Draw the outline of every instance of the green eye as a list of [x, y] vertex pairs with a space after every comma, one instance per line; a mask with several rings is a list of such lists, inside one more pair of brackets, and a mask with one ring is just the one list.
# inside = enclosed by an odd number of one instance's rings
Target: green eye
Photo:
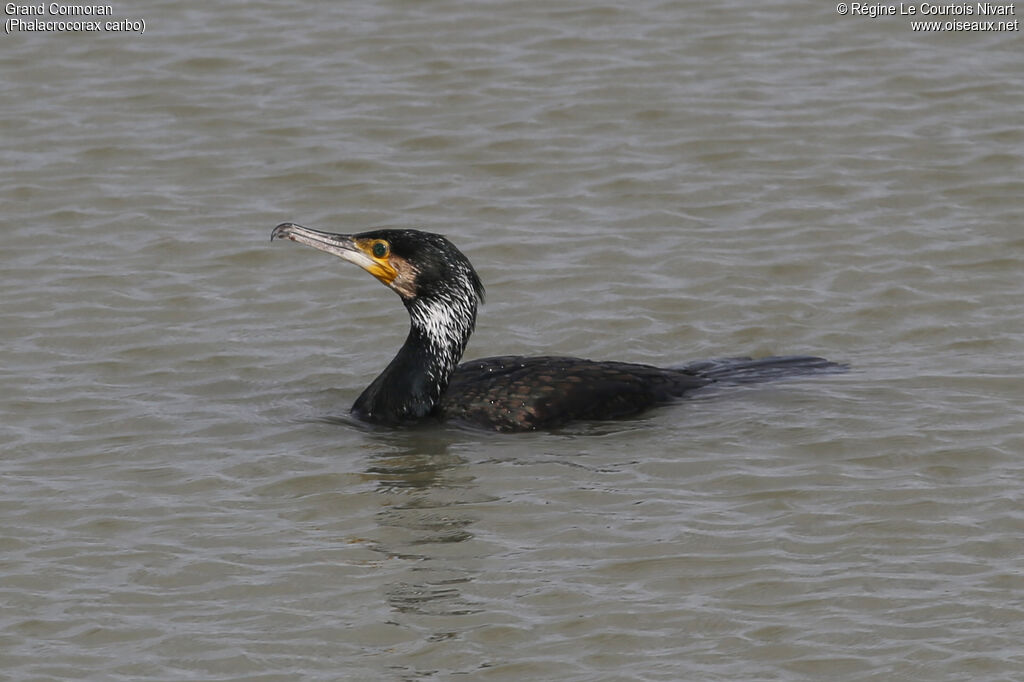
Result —
[[373, 244], [372, 249], [372, 253], [374, 257], [379, 258], [384, 258], [388, 253], [388, 247], [387, 243], [382, 241], [378, 241]]

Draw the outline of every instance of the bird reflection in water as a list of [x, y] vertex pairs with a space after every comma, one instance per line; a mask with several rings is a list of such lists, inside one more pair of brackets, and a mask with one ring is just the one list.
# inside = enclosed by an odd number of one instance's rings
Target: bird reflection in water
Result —
[[462, 615], [479, 611], [480, 607], [464, 598], [459, 587], [474, 580], [473, 560], [479, 556], [479, 547], [474, 552], [472, 526], [476, 520], [469, 511], [473, 502], [487, 502], [477, 493], [465, 458], [450, 453], [446, 443], [434, 438], [419, 438], [409, 431], [393, 434], [404, 443], [389, 443], [388, 452], [374, 456], [365, 473], [365, 478], [376, 482], [383, 507], [377, 514], [379, 535], [369, 546], [387, 557], [389, 568], [394, 560], [402, 561], [404, 578], [390, 583], [385, 588], [386, 601], [396, 611], [408, 614], [439, 615]]

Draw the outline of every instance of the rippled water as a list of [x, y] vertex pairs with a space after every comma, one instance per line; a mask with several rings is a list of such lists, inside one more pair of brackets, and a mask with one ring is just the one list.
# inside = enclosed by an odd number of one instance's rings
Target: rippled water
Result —
[[[13, 34], [2, 39], [2, 181], [0, 469], [0, 668], [13, 679], [776, 680], [1016, 680], [1024, 669], [1024, 391], [1020, 377], [1024, 256], [1024, 89], [1020, 32], [915, 34], [901, 17], [846, 17], [801, 3], [475, 3], [115, 5], [115, 15], [146, 18], [146, 34]], [[507, 437], [448, 428], [387, 433], [350, 422], [346, 408], [404, 340], [407, 322], [397, 299], [367, 275], [324, 254], [267, 238], [283, 219], [339, 231], [413, 225], [447, 233], [477, 265], [489, 294], [467, 355], [558, 353], [669, 364], [730, 354], [814, 353], [853, 363], [848, 375], [708, 393], [634, 420]]]

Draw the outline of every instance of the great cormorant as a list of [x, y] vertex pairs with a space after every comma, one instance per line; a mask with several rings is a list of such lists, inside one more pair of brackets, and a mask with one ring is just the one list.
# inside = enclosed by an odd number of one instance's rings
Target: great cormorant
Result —
[[410, 229], [381, 229], [352, 235], [328, 233], [285, 222], [274, 229], [270, 240], [284, 238], [336, 255], [363, 268], [400, 296], [410, 316], [410, 330], [406, 341], [386, 369], [364, 390], [352, 406], [352, 414], [361, 420], [394, 426], [432, 420], [450, 421], [506, 432], [555, 428], [572, 421], [615, 419], [632, 415], [717, 381], [744, 383], [795, 375], [842, 371], [845, 367], [818, 357], [804, 356], [769, 357], [760, 359], [736, 358], [695, 363], [678, 368], [660, 368], [652, 365], [551, 356], [528, 357], [508, 356], [486, 358], [458, 364], [475, 325], [478, 304], [484, 300], [484, 287], [469, 260], [450, 241], [441, 235]]

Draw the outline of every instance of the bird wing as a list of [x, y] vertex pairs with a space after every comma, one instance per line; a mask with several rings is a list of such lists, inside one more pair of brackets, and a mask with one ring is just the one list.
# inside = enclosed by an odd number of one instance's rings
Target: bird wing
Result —
[[547, 356], [537, 357], [503, 356], [472, 361], [459, 366], [453, 375], [440, 407], [446, 418], [473, 424], [486, 425], [500, 431], [516, 431], [552, 428], [576, 420], [619, 418], [632, 415], [712, 381], [685, 371], [663, 369], [647, 365], [616, 362], [598, 362], [576, 358]]

